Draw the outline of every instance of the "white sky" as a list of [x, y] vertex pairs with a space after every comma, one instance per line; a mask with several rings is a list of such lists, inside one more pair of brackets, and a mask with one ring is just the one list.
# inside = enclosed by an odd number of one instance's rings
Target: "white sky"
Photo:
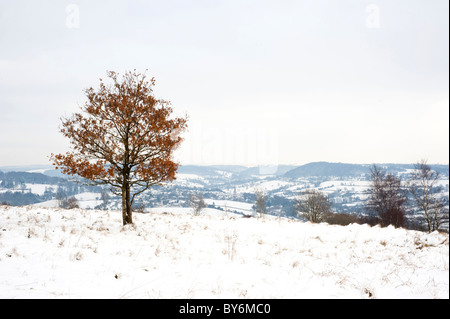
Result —
[[68, 149], [68, 142], [58, 131], [61, 116], [70, 115], [85, 101], [83, 89], [97, 86], [108, 70], [122, 72], [135, 68], [157, 78], [156, 96], [171, 101], [178, 115], [188, 114], [190, 119], [185, 141], [177, 153], [177, 159], [183, 164], [302, 164], [313, 161], [361, 163], [413, 163], [423, 158], [430, 163], [449, 163], [449, 0], [382, 0], [378, 1], [344, 0], [270, 0], [68, 1], [0, 1], [0, 165], [47, 164], [50, 153], [62, 153]]

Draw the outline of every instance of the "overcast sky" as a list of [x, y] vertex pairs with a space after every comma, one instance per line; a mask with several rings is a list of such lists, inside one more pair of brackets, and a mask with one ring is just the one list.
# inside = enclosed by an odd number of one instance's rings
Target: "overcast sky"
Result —
[[97, 86], [108, 70], [123, 72], [134, 68], [156, 78], [155, 96], [171, 101], [177, 115], [189, 114], [189, 130], [176, 158], [183, 164], [302, 164], [314, 161], [358, 163], [413, 163], [423, 158], [430, 163], [449, 163], [449, 0], [382, 0], [378, 1], [344, 0], [270, 0], [60, 1], [10, 1], [0, 0], [0, 165], [48, 164], [48, 155], [68, 151], [68, 142], [59, 132], [60, 117], [76, 112], [85, 101], [84, 88]]

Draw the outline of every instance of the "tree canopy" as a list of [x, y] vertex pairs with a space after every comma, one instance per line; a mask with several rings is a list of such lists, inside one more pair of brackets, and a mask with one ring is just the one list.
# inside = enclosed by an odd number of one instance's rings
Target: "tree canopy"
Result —
[[61, 133], [70, 140], [72, 150], [64, 154], [52, 154], [51, 160], [63, 173], [80, 176], [97, 184], [108, 184], [112, 186], [112, 192], [122, 196], [123, 224], [132, 223], [131, 206], [135, 197], [152, 186], [174, 180], [178, 165], [173, 159], [173, 152], [180, 144], [182, 140], [180, 134], [187, 128], [187, 117], [171, 117], [173, 110], [169, 101], [155, 98], [153, 94], [154, 78], [148, 80], [145, 74], [139, 73], [135, 70], [126, 72], [121, 79], [118, 73], [111, 71], [107, 73], [113, 84], [106, 85], [101, 78], [98, 90], [91, 87], [85, 90], [87, 101], [81, 108], [81, 112], [62, 119]]

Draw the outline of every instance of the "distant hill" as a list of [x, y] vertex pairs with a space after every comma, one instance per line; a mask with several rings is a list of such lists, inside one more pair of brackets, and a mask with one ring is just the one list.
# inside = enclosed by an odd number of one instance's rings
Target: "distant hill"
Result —
[[[283, 177], [291, 178], [314, 177], [358, 177], [363, 176], [370, 177], [370, 169], [374, 164], [356, 164], [341, 163], [319, 162], [313, 162], [295, 168], [285, 173]], [[382, 163], [375, 165], [385, 170], [389, 173], [395, 173], [406, 172], [407, 170], [414, 169], [414, 164], [386, 164]], [[431, 168], [443, 176], [449, 176], [449, 165], [430, 164]]]
[[291, 170], [297, 166], [290, 165], [284, 165], [262, 166], [249, 167], [237, 165], [210, 165], [206, 166], [194, 165], [181, 165], [178, 170], [178, 173], [187, 174], [195, 174], [204, 177], [221, 176], [223, 172], [231, 173], [235, 177], [243, 177], [272, 175], [277, 176], [283, 176], [287, 172]]
[[207, 166], [187, 165], [181, 165], [178, 169], [177, 173], [184, 174], [193, 174], [198, 175], [202, 177], [214, 176], [220, 174], [217, 172], [221, 170], [211, 166]]
[[7, 172], [14, 172], [12, 171], [21, 172], [40, 172], [52, 169], [54, 170], [54, 167], [51, 165], [15, 165], [11, 166], [0, 166], [0, 171]]
[[[364, 175], [369, 178], [370, 172], [371, 164], [330, 163], [332, 162], [314, 162], [299, 166], [289, 165], [265, 166], [259, 166], [249, 167], [238, 165], [181, 165], [178, 170], [178, 173], [185, 174], [193, 174], [205, 177], [223, 176], [223, 172], [231, 173], [234, 178], [245, 177], [270, 175], [295, 179], [306, 177], [360, 177]], [[17, 172], [26, 172], [30, 174], [41, 174], [52, 177], [65, 178], [69, 178], [51, 165], [31, 165], [29, 166], [6, 166], [0, 167], [0, 172], [6, 173]], [[375, 164], [391, 173], [405, 172], [410, 169], [414, 169], [414, 164]], [[449, 165], [431, 164], [432, 169], [438, 172], [443, 176], [449, 176]], [[43, 179], [43, 177], [38, 175], [36, 176], [21, 174], [25, 178], [27, 182], [37, 182], [29, 180], [34, 178]], [[7, 175], [17, 177], [19, 174], [9, 174]]]
[[241, 172], [239, 173], [242, 175], [270, 175], [281, 176], [285, 174], [287, 172], [295, 168], [297, 166], [289, 165], [273, 165], [269, 166], [261, 166], [251, 167], [247, 168]]
[[50, 165], [24, 165], [20, 166], [0, 166], [0, 171], [5, 172], [3, 173], [14, 172], [40, 173], [49, 176], [54, 177], [67, 178], [67, 175], [62, 174], [60, 170], [56, 170], [54, 166]]
[[350, 176], [354, 177], [363, 175], [370, 174], [370, 165], [356, 164], [335, 163], [323, 162], [313, 162], [300, 166], [289, 171], [284, 174], [284, 176], [290, 178], [294, 178], [319, 176], [334, 176], [339, 177]]
[[40, 173], [32, 172], [16, 171], [12, 171], [6, 172], [0, 171], [0, 181], [4, 182], [11, 181], [17, 184], [18, 183], [44, 184], [57, 184], [64, 180], [59, 177], [51, 176]]

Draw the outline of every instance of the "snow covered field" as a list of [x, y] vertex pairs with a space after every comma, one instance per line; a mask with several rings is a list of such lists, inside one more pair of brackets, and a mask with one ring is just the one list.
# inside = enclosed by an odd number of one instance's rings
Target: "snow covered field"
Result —
[[449, 298], [449, 235], [436, 233], [430, 234], [402, 229], [371, 227], [365, 225], [333, 226], [325, 224], [314, 224], [275, 218], [258, 219], [219, 215], [194, 216], [180, 210], [175, 212], [168, 208], [145, 214], [134, 213], [135, 224], [123, 227], [120, 212], [75, 209], [67, 210], [52, 208], [0, 206], [0, 298]]

